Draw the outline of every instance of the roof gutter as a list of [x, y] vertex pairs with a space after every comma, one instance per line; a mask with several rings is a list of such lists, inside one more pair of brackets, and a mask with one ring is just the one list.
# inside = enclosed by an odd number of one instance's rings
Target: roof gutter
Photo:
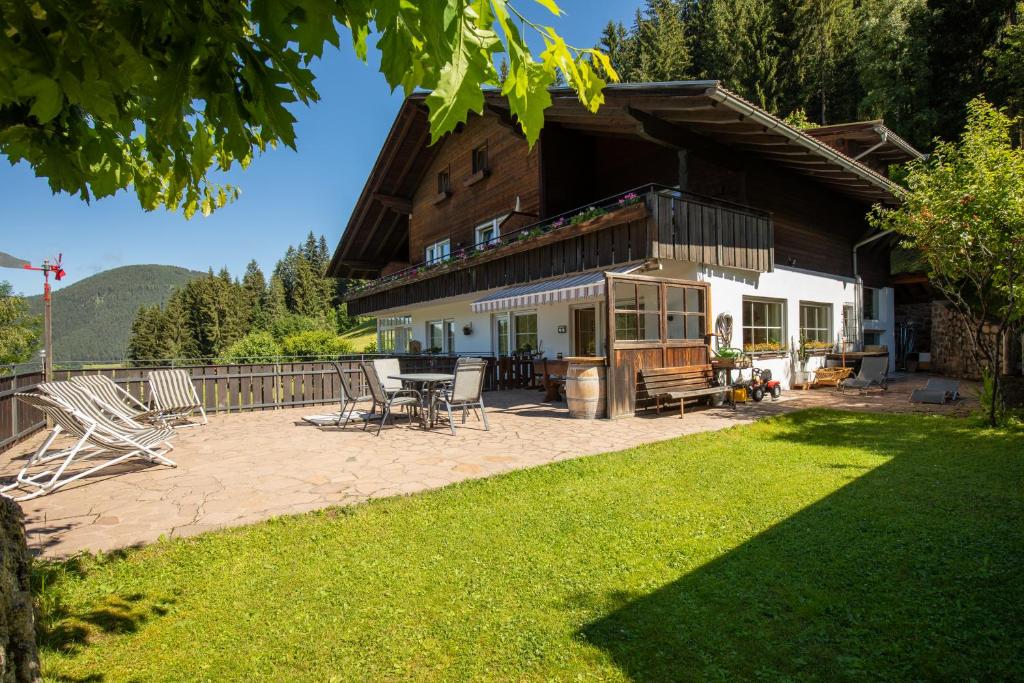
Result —
[[705, 95], [713, 100], [724, 104], [768, 129], [779, 133], [793, 142], [827, 159], [836, 165], [896, 197], [902, 194], [902, 188], [858, 162], [843, 155], [824, 143], [793, 128], [781, 120], [756, 108], [755, 106], [719, 87], [712, 87], [705, 90]]

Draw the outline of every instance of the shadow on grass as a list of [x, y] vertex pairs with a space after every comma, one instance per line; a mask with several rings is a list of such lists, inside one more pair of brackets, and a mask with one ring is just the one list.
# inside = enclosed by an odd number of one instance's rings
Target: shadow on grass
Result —
[[[71, 609], [63, 598], [67, 585], [85, 579], [94, 568], [122, 559], [128, 555], [128, 549], [105, 554], [99, 557], [81, 556], [58, 562], [38, 562], [33, 568], [33, 593], [36, 597], [37, 615], [36, 631], [39, 645], [42, 649], [70, 653], [78, 650], [96, 636], [134, 633], [150, 620], [166, 615], [175, 602], [175, 597], [151, 597], [139, 592], [122, 595], [108, 595], [82, 609]], [[82, 680], [103, 680], [88, 678]]]
[[[781, 459], [795, 445], [864, 447], [891, 459], [733, 550], [654, 592], [643, 596], [607, 594], [608, 615], [581, 628], [577, 637], [607, 652], [623, 672], [635, 680], [682, 680], [711, 678], [828, 679], [899, 678], [1007, 680], [1024, 678], [1024, 582], [1020, 580], [1024, 550], [1024, 436], [975, 430], [963, 421], [939, 418], [923, 419], [920, 429], [906, 430], [906, 420], [810, 411], [784, 418], [784, 430], [769, 442]], [[824, 462], [821, 467], [847, 467]]]

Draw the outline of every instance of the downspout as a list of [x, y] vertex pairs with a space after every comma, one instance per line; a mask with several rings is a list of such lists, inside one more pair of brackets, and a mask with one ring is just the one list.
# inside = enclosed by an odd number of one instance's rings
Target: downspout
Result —
[[893, 230], [885, 230], [862, 240], [854, 244], [852, 248], [852, 258], [853, 272], [855, 283], [855, 312], [858, 338], [856, 341], [859, 348], [856, 350], [863, 350], [863, 338], [864, 334], [863, 325], [863, 282], [858, 270], [858, 261], [857, 252], [859, 248], [891, 234]]

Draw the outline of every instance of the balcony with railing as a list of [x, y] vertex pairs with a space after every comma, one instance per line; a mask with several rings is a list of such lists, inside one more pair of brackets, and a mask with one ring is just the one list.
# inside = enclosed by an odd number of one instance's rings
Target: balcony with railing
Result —
[[509, 233], [462, 248], [446, 257], [425, 261], [349, 289], [346, 297], [351, 314], [366, 314], [481, 291], [652, 258], [671, 259], [761, 271], [773, 269], [773, 239], [771, 215], [735, 204], [691, 195], [661, 186], [647, 185], [619, 193], [556, 216], [549, 217]]

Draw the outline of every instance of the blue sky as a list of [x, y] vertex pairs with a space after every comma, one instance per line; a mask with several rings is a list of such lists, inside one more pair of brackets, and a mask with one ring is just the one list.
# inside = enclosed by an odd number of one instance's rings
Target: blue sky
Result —
[[[36, 262], [63, 251], [67, 275], [64, 285], [115, 266], [145, 263], [171, 264], [202, 270], [226, 266], [238, 276], [252, 257], [268, 272], [289, 244], [299, 243], [310, 230], [326, 236], [333, 250], [400, 104], [401, 93], [391, 94], [376, 65], [359, 62], [346, 45], [341, 51], [330, 52], [316, 70], [321, 101], [309, 108], [297, 108], [297, 152], [279, 148], [256, 159], [247, 170], [231, 172], [228, 180], [242, 188], [242, 198], [208, 218], [196, 217], [187, 222], [179, 213], [141, 211], [133, 194], [123, 194], [87, 205], [75, 197], [52, 194], [45, 180], [36, 177], [27, 163], [11, 167], [5, 157], [0, 164], [0, 250]], [[594, 45], [609, 18], [630, 23], [638, 0], [559, 0], [565, 15], [550, 22], [572, 45]], [[2, 269], [0, 279], [12, 282], [14, 290], [33, 295], [42, 290], [39, 274]], [[519, 3], [534, 18], [543, 18], [545, 10]]]

